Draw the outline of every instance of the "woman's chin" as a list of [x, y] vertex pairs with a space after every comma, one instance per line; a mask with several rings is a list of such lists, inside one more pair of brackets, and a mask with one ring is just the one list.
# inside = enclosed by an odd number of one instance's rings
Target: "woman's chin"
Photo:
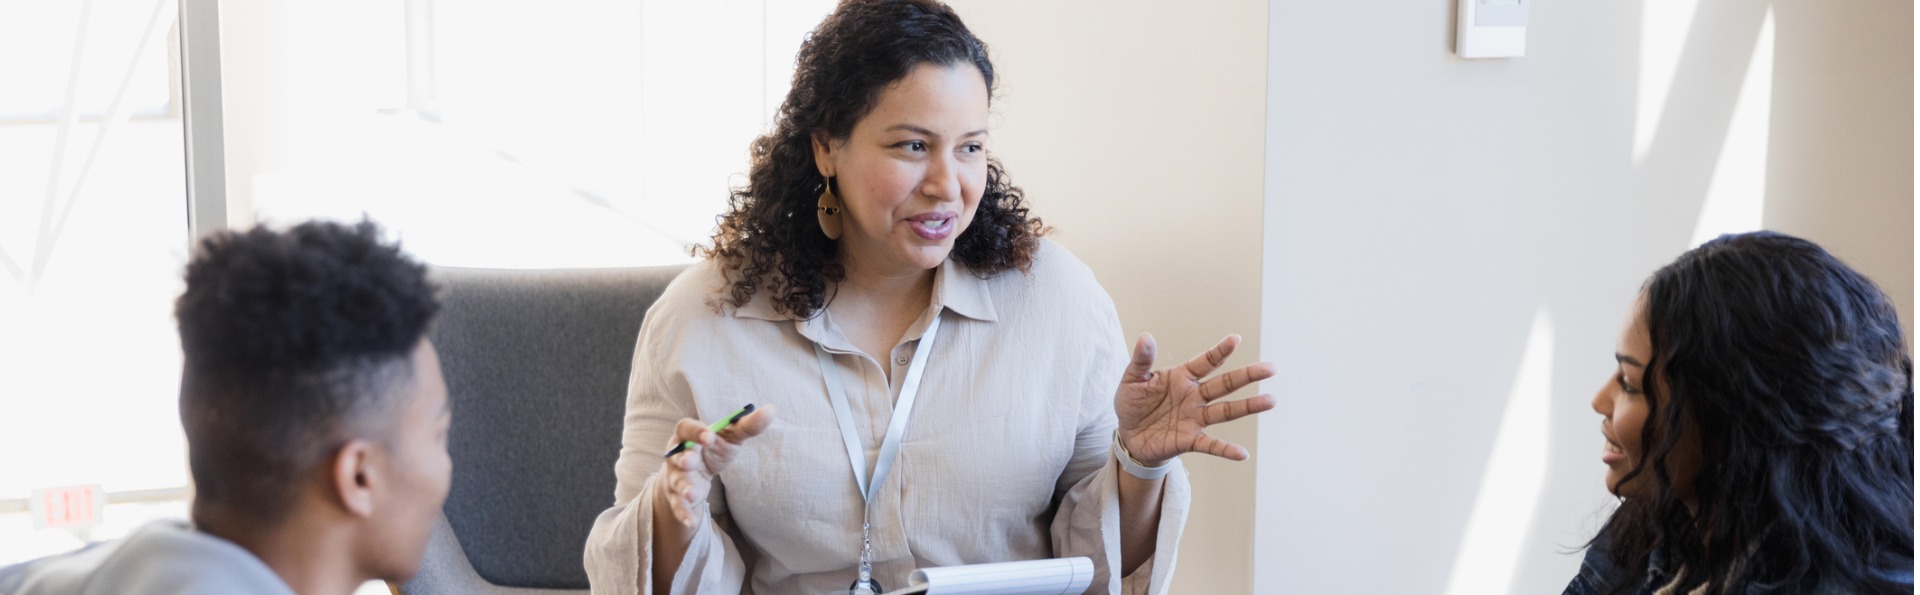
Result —
[[898, 252], [901, 260], [923, 270], [936, 268], [945, 262], [952, 252], [951, 243], [943, 243], [934, 244], [920, 243], [918, 245], [905, 246]]

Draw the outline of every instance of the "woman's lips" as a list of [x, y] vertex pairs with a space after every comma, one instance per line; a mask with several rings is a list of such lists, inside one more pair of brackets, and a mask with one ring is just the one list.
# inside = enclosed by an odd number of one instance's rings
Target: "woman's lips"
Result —
[[1602, 458], [1603, 463], [1612, 466], [1626, 459], [1626, 454], [1621, 446], [1611, 437], [1610, 426], [1610, 420], [1603, 419], [1601, 431], [1604, 442]]
[[1605, 441], [1603, 449], [1602, 462], [1608, 465], [1612, 466], [1625, 460], [1627, 455], [1620, 447], [1609, 439]]
[[957, 214], [946, 212], [935, 212], [913, 216], [908, 219], [909, 227], [915, 234], [928, 241], [938, 242], [948, 238], [953, 232], [957, 218]]

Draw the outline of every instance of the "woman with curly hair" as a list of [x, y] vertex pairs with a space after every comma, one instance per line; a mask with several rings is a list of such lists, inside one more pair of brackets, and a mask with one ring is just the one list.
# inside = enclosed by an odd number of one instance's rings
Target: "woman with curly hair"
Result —
[[[1221, 399], [1273, 373], [1265, 363], [1213, 375], [1239, 342], [1234, 336], [1182, 365], [1155, 371], [1153, 341], [1144, 335], [1129, 356], [1113, 304], [1085, 265], [1049, 240], [987, 145], [994, 72], [985, 47], [949, 8], [932, 0], [848, 0], [815, 29], [798, 54], [793, 84], [770, 133], [753, 142], [747, 186], [736, 190], [706, 256], [675, 281], [649, 312], [636, 345], [614, 507], [597, 519], [584, 556], [594, 592], [807, 593], [899, 587], [915, 568], [1085, 555], [1094, 562], [1093, 592], [1165, 592], [1191, 494], [1177, 455], [1193, 451], [1243, 461], [1246, 450], [1204, 434], [1205, 427], [1273, 408], [1273, 398]], [[717, 434], [701, 421], [726, 418], [750, 402], [760, 407]]]
[[1593, 542], [1566, 594], [1783, 594], [1912, 593], [1913, 545], [1913, 366], [1895, 309], [1873, 283], [1809, 241], [1769, 232], [1722, 236], [1687, 253], [1654, 274], [1641, 292], [1616, 350], [1618, 369], [1591, 402], [1602, 419], [1608, 487], [1623, 501]]

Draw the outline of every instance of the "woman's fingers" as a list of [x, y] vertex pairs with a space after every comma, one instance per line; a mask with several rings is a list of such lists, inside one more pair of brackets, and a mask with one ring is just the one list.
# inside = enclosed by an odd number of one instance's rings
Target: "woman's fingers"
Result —
[[697, 419], [682, 419], [675, 423], [673, 444], [692, 442], [699, 446], [675, 454], [667, 459], [664, 465], [665, 474], [661, 479], [673, 517], [683, 525], [691, 526], [695, 520], [694, 511], [701, 500], [707, 497], [713, 476], [723, 470], [738, 454], [741, 443], [764, 432], [772, 422], [773, 406], [768, 406], [743, 417], [717, 433]]
[[685, 467], [685, 459], [690, 458], [688, 453], [681, 453], [668, 460], [664, 474], [659, 481], [666, 492], [666, 502], [674, 519], [685, 527], [691, 524], [690, 506], [688, 506], [688, 495], [692, 490], [692, 485]]
[[695, 520], [695, 511], [700, 501], [707, 498], [711, 484], [711, 475], [703, 468], [700, 457], [696, 457], [694, 451], [686, 451], [675, 455], [667, 461], [664, 474], [660, 480], [666, 491], [667, 500], [674, 518], [685, 526], [691, 526]]
[[718, 473], [730, 465], [739, 452], [742, 443], [764, 432], [771, 423], [773, 413], [770, 405], [743, 417], [718, 433], [708, 433], [713, 439], [703, 444], [702, 452], [706, 468], [710, 475]]
[[717, 473], [730, 464], [738, 448], [736, 444], [729, 441], [716, 439], [701, 449], [706, 469], [713, 473]]
[[687, 441], [691, 441], [705, 446], [704, 436], [711, 433], [707, 426], [698, 420], [687, 418], [683, 418], [676, 423], [672, 443], [677, 444]]
[[1194, 445], [1194, 452], [1199, 452], [1236, 461], [1245, 461], [1248, 457], [1248, 453], [1243, 447], [1218, 439], [1203, 433], [1197, 436]]
[[698, 420], [681, 418], [675, 425], [673, 445], [691, 441], [699, 447], [677, 453], [665, 460], [663, 482], [673, 517], [685, 526], [691, 526], [694, 521], [693, 510], [696, 503], [705, 496], [713, 474], [730, 459], [736, 446], [723, 439]]
[[1221, 366], [1233, 352], [1241, 340], [1238, 335], [1230, 335], [1224, 338], [1211, 349], [1191, 359], [1185, 363], [1186, 370], [1193, 379], [1204, 378]]
[[720, 437], [735, 444], [742, 443], [763, 433], [773, 422], [775, 405], [766, 405], [745, 416], [719, 433]]
[[1207, 401], [1212, 401], [1228, 395], [1250, 384], [1273, 377], [1276, 372], [1272, 363], [1261, 362], [1234, 370], [1203, 382], [1200, 387], [1201, 397]]
[[1273, 409], [1276, 404], [1274, 398], [1270, 395], [1263, 394], [1246, 399], [1223, 402], [1218, 402], [1205, 406], [1202, 410], [1203, 424], [1209, 426], [1234, 420]]
[[1151, 334], [1143, 333], [1136, 342], [1129, 365], [1123, 375], [1123, 383], [1141, 382], [1150, 378], [1153, 370], [1153, 365], [1157, 356], [1157, 345]]

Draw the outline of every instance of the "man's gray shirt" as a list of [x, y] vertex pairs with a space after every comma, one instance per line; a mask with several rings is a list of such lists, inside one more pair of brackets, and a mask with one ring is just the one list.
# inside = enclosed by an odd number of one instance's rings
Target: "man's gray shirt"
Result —
[[0, 568], [0, 595], [295, 595], [273, 571], [250, 552], [229, 541], [200, 532], [179, 521], [159, 521], [142, 527], [124, 539], [96, 544], [71, 552]]

